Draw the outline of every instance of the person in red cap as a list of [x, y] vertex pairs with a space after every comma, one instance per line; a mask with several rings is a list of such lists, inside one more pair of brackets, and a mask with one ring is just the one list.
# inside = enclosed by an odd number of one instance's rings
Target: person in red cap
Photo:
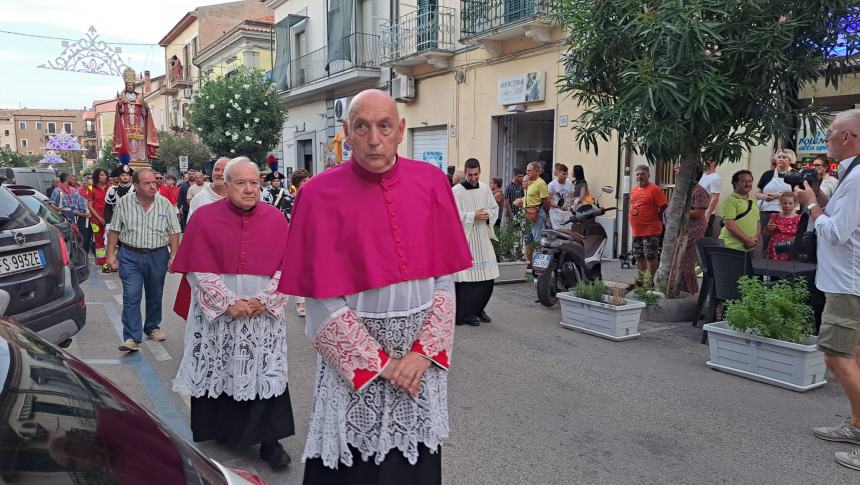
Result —
[[377, 484], [441, 484], [441, 444], [448, 436], [447, 375], [453, 344], [455, 308], [453, 274], [472, 266], [470, 253], [447, 176], [433, 165], [397, 156], [397, 148], [403, 137], [406, 121], [400, 118], [394, 100], [380, 90], [366, 90], [354, 97], [343, 129], [353, 149], [351, 159], [310, 179], [301, 187], [293, 207], [290, 231], [279, 292], [306, 297], [306, 331], [318, 352], [315, 397], [304, 454], [304, 484], [372, 483]]

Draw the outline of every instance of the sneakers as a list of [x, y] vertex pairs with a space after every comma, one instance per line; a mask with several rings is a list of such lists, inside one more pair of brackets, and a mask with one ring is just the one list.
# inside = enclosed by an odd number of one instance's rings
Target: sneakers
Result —
[[860, 470], [860, 449], [855, 449], [854, 451], [848, 452], [835, 452], [835, 458], [838, 463], [846, 467], [857, 470]]
[[852, 443], [860, 445], [860, 429], [853, 426], [847, 420], [842, 423], [833, 427], [821, 427], [813, 428], [813, 432], [815, 436], [821, 439], [831, 441]]
[[155, 329], [146, 336], [151, 340], [158, 341], [158, 342], [165, 341], [166, 337], [164, 333], [158, 328]]
[[139, 348], [139, 344], [131, 339], [128, 339], [119, 346], [119, 350], [124, 351], [132, 352], [133, 351], [138, 351], [140, 347]]

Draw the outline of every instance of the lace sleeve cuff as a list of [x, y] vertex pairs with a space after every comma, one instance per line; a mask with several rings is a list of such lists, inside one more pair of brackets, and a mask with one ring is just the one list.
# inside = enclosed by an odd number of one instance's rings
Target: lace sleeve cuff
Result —
[[390, 359], [377, 342], [370, 336], [354, 312], [347, 309], [332, 315], [324, 324], [314, 340], [314, 346], [323, 358], [339, 372], [353, 387], [355, 391], [360, 391], [381, 374]]
[[416, 340], [411, 347], [411, 351], [418, 353], [429, 359], [440, 367], [447, 370], [450, 363], [450, 356], [453, 346], [453, 342], [455, 311], [454, 299], [450, 293], [445, 291], [435, 291], [433, 300], [433, 304]]
[[289, 296], [277, 291], [281, 274], [281, 272], [279, 271], [274, 274], [266, 287], [258, 293], [257, 298], [265, 305], [267, 310], [274, 316], [281, 316], [288, 301]]
[[197, 282], [194, 289], [205, 318], [211, 321], [226, 312], [228, 307], [232, 305], [239, 299], [238, 296], [228, 289], [219, 275], [211, 273], [196, 273]]

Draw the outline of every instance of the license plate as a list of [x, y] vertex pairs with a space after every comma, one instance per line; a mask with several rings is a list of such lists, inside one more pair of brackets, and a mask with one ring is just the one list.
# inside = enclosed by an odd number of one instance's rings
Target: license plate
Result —
[[535, 255], [533, 262], [533, 268], [538, 269], [547, 269], [552, 259], [552, 255], [542, 253]]
[[4, 276], [41, 268], [46, 264], [41, 250], [35, 250], [26, 252], [4, 255], [0, 256], [0, 276]]

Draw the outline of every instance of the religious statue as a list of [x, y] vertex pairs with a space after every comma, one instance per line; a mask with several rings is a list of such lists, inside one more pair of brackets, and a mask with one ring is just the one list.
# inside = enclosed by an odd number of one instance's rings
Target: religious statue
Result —
[[143, 95], [135, 92], [136, 74], [129, 66], [123, 73], [123, 79], [125, 83], [125, 90], [117, 94], [117, 101], [115, 115], [113, 141], [111, 153], [117, 157], [124, 164], [132, 164], [135, 168], [148, 167], [150, 159], [157, 159], [159, 145], [156, 131], [152, 117]]

